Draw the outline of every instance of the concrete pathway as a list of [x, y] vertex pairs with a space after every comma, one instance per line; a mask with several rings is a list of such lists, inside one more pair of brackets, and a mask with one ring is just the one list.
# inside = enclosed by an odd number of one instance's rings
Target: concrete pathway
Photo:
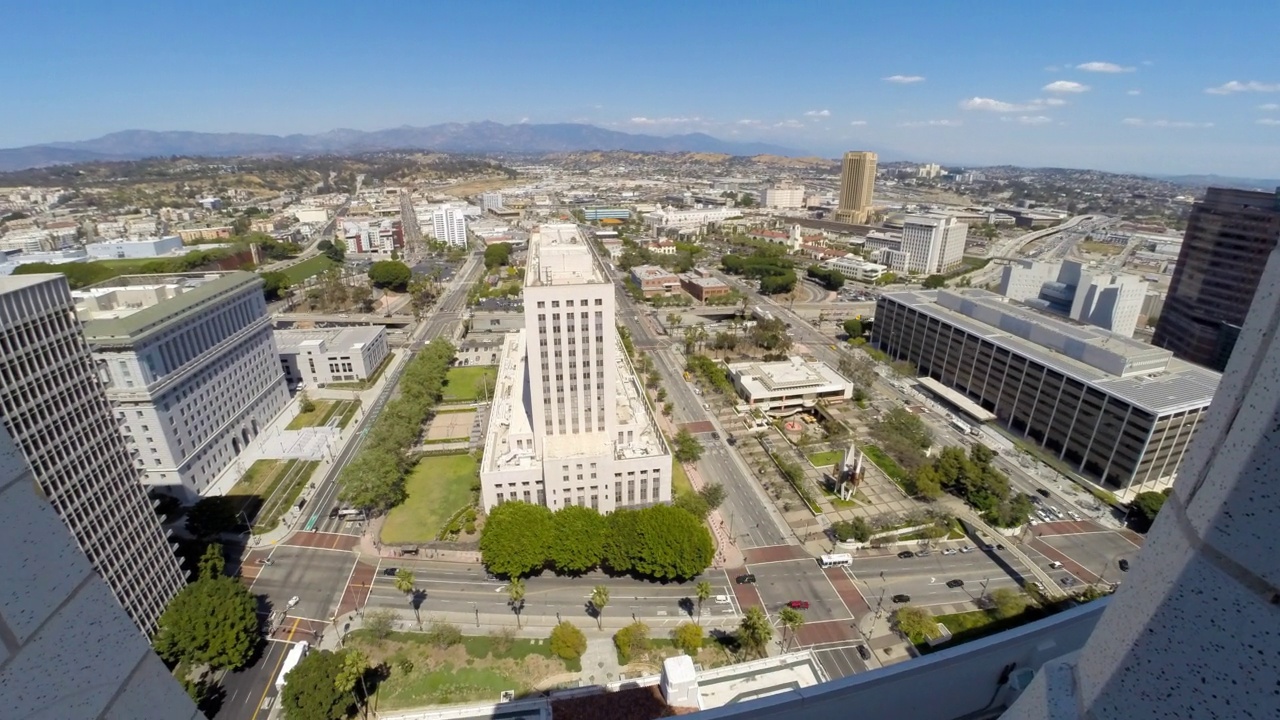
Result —
[[594, 684], [604, 684], [616, 680], [621, 671], [621, 667], [617, 661], [617, 654], [615, 646], [611, 637], [588, 637], [586, 652], [581, 659], [583, 681]]

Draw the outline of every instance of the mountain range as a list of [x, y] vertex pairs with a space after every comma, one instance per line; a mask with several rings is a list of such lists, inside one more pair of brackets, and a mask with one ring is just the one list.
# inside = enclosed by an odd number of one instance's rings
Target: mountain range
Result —
[[301, 155], [414, 149], [466, 153], [506, 152], [511, 153], [536, 153], [605, 150], [625, 150], [641, 152], [698, 152], [748, 156], [762, 154], [801, 156], [809, 153], [765, 143], [725, 141], [702, 133], [662, 136], [626, 133], [584, 124], [505, 124], [486, 122], [450, 123], [421, 127], [408, 126], [376, 131], [339, 129], [313, 135], [297, 134], [283, 136], [263, 134], [133, 130], [112, 133], [92, 140], [48, 143], [0, 150], [0, 171], [93, 161], [130, 160], [169, 155], [217, 157], [256, 155]]

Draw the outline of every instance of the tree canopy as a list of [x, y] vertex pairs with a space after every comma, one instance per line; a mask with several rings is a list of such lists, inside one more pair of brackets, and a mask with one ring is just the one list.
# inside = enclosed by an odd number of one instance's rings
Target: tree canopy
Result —
[[484, 253], [484, 258], [486, 269], [491, 271], [497, 268], [508, 264], [512, 249], [510, 244], [505, 242], [486, 246]]
[[946, 286], [947, 279], [945, 275], [934, 274], [928, 276], [922, 283], [923, 288], [928, 289], [935, 289], [942, 288]]
[[559, 657], [566, 660], [578, 660], [586, 650], [587, 642], [585, 636], [581, 630], [568, 621], [562, 621], [551, 630], [550, 637], [550, 650]]
[[398, 292], [403, 292], [407, 290], [412, 276], [412, 271], [405, 263], [394, 260], [385, 260], [372, 263], [367, 274], [374, 287], [392, 290]]
[[223, 576], [202, 578], [183, 588], [170, 602], [160, 617], [154, 643], [157, 653], [171, 662], [184, 662], [190, 665], [208, 665], [214, 668], [239, 669], [247, 663], [260, 636], [256, 600], [239, 580]]
[[763, 610], [758, 605], [747, 608], [736, 632], [736, 636], [739, 644], [744, 650], [752, 654], [762, 656], [766, 654], [768, 644], [773, 635], [773, 628]]
[[857, 318], [849, 318], [844, 321], [842, 326], [845, 333], [850, 339], [854, 338], [861, 337], [863, 333], [863, 325], [861, 320]]
[[681, 428], [678, 432], [673, 441], [674, 446], [674, 455], [676, 460], [683, 463], [697, 461], [701, 456], [703, 448], [700, 442], [685, 428]]
[[899, 608], [894, 612], [892, 621], [896, 628], [912, 642], [918, 644], [941, 635], [937, 627], [937, 622], [929, 612], [921, 608], [913, 606], [904, 606]]
[[709, 533], [700, 519], [679, 508], [665, 505], [658, 505], [638, 510], [618, 510], [608, 516], [610, 531], [604, 550], [604, 563], [615, 571], [635, 573], [642, 576], [658, 579], [686, 579], [696, 576], [709, 566], [714, 555], [714, 546]]
[[185, 518], [186, 529], [192, 535], [198, 538], [208, 538], [233, 530], [239, 521], [239, 506], [232, 498], [225, 496], [208, 496], [198, 501], [188, 511]]
[[1135, 523], [1143, 533], [1150, 528], [1168, 497], [1168, 491], [1161, 492], [1153, 491], [1145, 491], [1136, 495], [1130, 505]]
[[277, 271], [262, 272], [260, 275], [264, 283], [263, 289], [264, 295], [267, 301], [272, 301], [277, 300], [284, 296], [291, 284], [289, 277], [286, 273]]
[[819, 281], [826, 290], [833, 291], [841, 290], [845, 283], [845, 277], [837, 270], [823, 267], [817, 264], [813, 264], [807, 269], [806, 273], [809, 278]]
[[[502, 503], [490, 511], [479, 543], [484, 564], [490, 572], [511, 577], [524, 577], [540, 569], [548, 563], [555, 535], [555, 528], [552, 512], [544, 506], [516, 501]], [[565, 556], [571, 558], [582, 557], [570, 551]], [[584, 507], [587, 512], [595, 512]]]
[[286, 684], [281, 695], [281, 709], [286, 720], [341, 720], [347, 717], [353, 706], [353, 698], [342, 682], [347, 673], [344, 668], [346, 651], [311, 650], [286, 676]]
[[568, 506], [554, 512], [552, 535], [547, 557], [557, 572], [563, 574], [581, 574], [598, 566], [601, 560], [607, 527], [605, 518], [590, 508], [579, 506]]

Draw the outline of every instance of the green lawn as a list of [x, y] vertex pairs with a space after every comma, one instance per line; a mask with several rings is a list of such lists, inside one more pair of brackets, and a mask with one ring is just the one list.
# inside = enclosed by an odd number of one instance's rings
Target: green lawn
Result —
[[506, 675], [494, 670], [469, 667], [455, 667], [448, 662], [436, 670], [428, 672], [415, 671], [407, 676], [393, 671], [390, 678], [379, 686], [378, 697], [380, 706], [385, 709], [456, 703], [497, 697], [505, 690], [525, 691], [516, 681]]
[[808, 456], [810, 463], [815, 467], [821, 467], [835, 465], [841, 462], [844, 456], [844, 452], [836, 450], [815, 453]]
[[681, 463], [673, 459], [672, 484], [672, 495], [673, 499], [687, 494], [693, 494], [694, 490], [690, 481]]
[[[950, 647], [1007, 630], [1048, 616], [1053, 612], [1034, 606], [1030, 606], [1020, 614], [1005, 618], [998, 618], [994, 613], [982, 610], [935, 616], [935, 620], [949, 629], [953, 636], [952, 640], [943, 647]], [[929, 649], [922, 645], [921, 649], [928, 653]]]
[[277, 526], [281, 517], [294, 503], [319, 463], [296, 460], [259, 460], [250, 467], [227, 495], [252, 524], [252, 533], [257, 534], [266, 533]]
[[315, 408], [310, 412], [301, 412], [287, 426], [286, 430], [296, 430], [308, 427], [323, 427], [336, 417], [338, 428], [345, 428], [354, 416], [360, 405], [359, 400], [317, 400], [313, 401]]
[[471, 486], [475, 477], [476, 461], [468, 454], [426, 456], [413, 468], [406, 481], [406, 501], [389, 512], [381, 532], [381, 543], [392, 545], [433, 541], [450, 517], [471, 502]]
[[497, 374], [497, 366], [469, 366], [450, 368], [447, 374], [442, 398], [442, 402], [471, 402], [485, 398], [487, 389], [489, 397], [492, 394]]
[[318, 255], [291, 266], [282, 271], [288, 278], [291, 284], [298, 284], [311, 277], [319, 274], [337, 265], [325, 255]]

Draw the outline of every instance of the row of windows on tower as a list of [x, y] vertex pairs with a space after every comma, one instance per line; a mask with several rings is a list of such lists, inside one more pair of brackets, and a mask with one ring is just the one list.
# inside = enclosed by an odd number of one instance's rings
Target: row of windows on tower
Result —
[[[589, 303], [587, 299], [583, 299], [578, 302], [578, 307], [588, 307]], [[551, 301], [551, 308], [559, 308], [562, 303], [558, 300]], [[546, 306], [546, 301], [538, 301], [536, 307], [543, 310]], [[596, 298], [593, 303], [597, 306], [602, 306], [604, 301], [600, 298]], [[574, 300], [565, 300], [565, 307], [574, 307]]]

